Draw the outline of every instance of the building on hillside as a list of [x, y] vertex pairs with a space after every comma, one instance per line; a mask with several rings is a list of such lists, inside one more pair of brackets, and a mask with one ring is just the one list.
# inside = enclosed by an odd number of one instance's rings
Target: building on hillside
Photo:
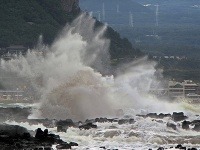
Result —
[[196, 98], [194, 99], [200, 98], [199, 91], [199, 86], [196, 82], [195, 84], [192, 80], [184, 80], [183, 82], [169, 81], [168, 90], [169, 97], [174, 98], [193, 98], [191, 99]]
[[11, 100], [17, 101], [22, 100], [23, 100], [24, 96], [24, 91], [20, 91], [18, 90], [14, 91], [8, 90], [4, 90], [6, 91], [0, 91], [0, 101]]
[[184, 95], [186, 96], [188, 94], [198, 94], [199, 85], [195, 83], [191, 80], [184, 80], [183, 85], [184, 83]]
[[11, 54], [11, 55], [16, 54], [14, 55], [24, 54], [25, 54], [25, 53], [27, 50], [27, 48], [22, 45], [12, 45], [6, 48], [7, 52]]
[[16, 57], [17, 56], [21, 54], [24, 55], [26, 53], [27, 49], [27, 48], [22, 45], [14, 45], [10, 46], [4, 49], [4, 50], [0, 55], [1, 58], [5, 60], [9, 60]]

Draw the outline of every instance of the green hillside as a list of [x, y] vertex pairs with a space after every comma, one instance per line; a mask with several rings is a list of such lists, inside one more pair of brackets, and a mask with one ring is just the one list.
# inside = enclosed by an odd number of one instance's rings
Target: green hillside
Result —
[[[77, 16], [76, 12], [67, 13], [63, 11], [61, 3], [59, 0], [4, 0], [0, 0], [1, 5], [0, 6], [0, 47], [6, 47], [10, 45], [23, 45], [27, 47], [33, 47], [37, 42], [39, 35], [43, 35], [44, 39], [44, 43], [49, 44], [52, 42], [58, 33], [66, 23], [71, 21]], [[111, 49], [110, 51], [112, 59], [124, 58], [125, 57], [133, 58], [143, 54], [139, 51], [134, 49], [129, 41], [125, 39], [120, 38], [120, 35], [111, 28], [108, 29], [105, 35], [111, 39]], [[103, 23], [97, 22], [96, 27], [101, 25]]]
[[59, 1], [51, 0], [0, 0], [1, 5], [0, 6], [0, 47], [5, 47], [11, 44], [19, 44], [27, 46], [33, 46], [36, 42], [40, 34], [43, 34], [45, 43], [49, 43], [52, 42], [59, 29], [70, 19], [68, 15], [62, 11], [61, 5]]

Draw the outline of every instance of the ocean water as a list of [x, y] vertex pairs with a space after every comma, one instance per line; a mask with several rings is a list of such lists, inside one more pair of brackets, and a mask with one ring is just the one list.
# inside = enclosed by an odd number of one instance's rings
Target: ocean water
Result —
[[[60, 135], [63, 140], [76, 142], [80, 145], [76, 149], [100, 149], [101, 146], [111, 149], [116, 149], [127, 150], [125, 149], [145, 150], [149, 148], [156, 149], [160, 146], [168, 148], [180, 144], [190, 147], [200, 147], [199, 133], [191, 130], [186, 131], [181, 129], [180, 123], [176, 123], [178, 128], [176, 131], [166, 127], [166, 122], [173, 122], [169, 117], [162, 120], [157, 120], [150, 118], [145, 118], [137, 117], [136, 114], [159, 113], [171, 113], [175, 111], [180, 111], [185, 113], [192, 120], [199, 119], [200, 110], [199, 105], [195, 105], [184, 102], [171, 102], [170, 99], [160, 99], [148, 93], [152, 84], [158, 88], [162, 88], [162, 82], [155, 75], [157, 71], [155, 68], [156, 62], [148, 61], [147, 56], [119, 66], [115, 76], [109, 74], [105, 75], [111, 67], [110, 65], [109, 48], [110, 41], [103, 36], [107, 27], [105, 25], [94, 31], [95, 21], [92, 17], [87, 14], [82, 14], [73, 22], [66, 26], [51, 46], [42, 45], [42, 39], [40, 36], [40, 41], [37, 48], [29, 51], [26, 56], [19, 56], [18, 58], [8, 61], [1, 61], [1, 68], [5, 71], [13, 73], [20, 78], [28, 79], [30, 88], [34, 89], [32, 95], [37, 95], [37, 99], [34, 99], [33, 104], [25, 106], [34, 108], [32, 113], [28, 118], [37, 118], [62, 119], [70, 118], [76, 121], [100, 117], [117, 118], [124, 116], [117, 116], [116, 110], [123, 110], [125, 117], [129, 116], [135, 119], [137, 123], [131, 124], [119, 125], [116, 123], [97, 123], [98, 128], [85, 131], [74, 128], [69, 128], [66, 133], [56, 133], [56, 128], [49, 128], [49, 131]], [[29, 123], [20, 123], [8, 120], [6, 123], [11, 124], [17, 124], [25, 127], [33, 131], [39, 127], [45, 129], [43, 125], [29, 125]], [[2, 107], [10, 107], [13, 105], [19, 107], [26, 107], [22, 104], [1, 104]]]
[[[150, 148], [157, 150], [160, 146], [170, 150], [170, 147], [175, 147], [178, 143], [189, 148], [195, 147], [200, 148], [200, 133], [192, 130], [183, 130], [181, 127], [180, 122], [176, 123], [177, 127], [177, 130], [173, 130], [172, 128], [168, 128], [166, 125], [169, 121], [175, 123], [169, 118], [160, 119], [144, 118], [135, 116], [134, 118], [136, 122], [132, 124], [126, 124], [120, 125], [117, 123], [96, 123], [98, 127], [97, 129], [83, 130], [76, 128], [68, 128], [66, 133], [62, 132], [57, 133], [56, 128], [49, 128], [48, 131], [60, 135], [61, 139], [65, 141], [69, 142], [73, 141], [78, 143], [80, 146], [72, 148], [75, 149], [100, 149], [100, 147], [105, 147], [108, 149], [131, 150], [131, 149], [140, 150], [146, 150]], [[34, 131], [38, 128], [46, 129], [47, 128], [40, 124], [36, 125], [31, 125], [27, 122], [23, 123], [18, 123], [14, 121], [6, 121], [7, 124], [18, 125], [25, 127], [30, 130]], [[190, 116], [194, 119], [199, 119], [199, 116]]]

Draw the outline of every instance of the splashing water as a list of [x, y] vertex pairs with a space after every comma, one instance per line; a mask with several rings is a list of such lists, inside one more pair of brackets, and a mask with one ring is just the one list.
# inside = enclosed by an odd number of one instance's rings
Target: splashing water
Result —
[[[21, 56], [18, 58], [6, 62], [2, 61], [1, 65], [4, 70], [10, 70], [16, 73], [21, 77], [25, 77], [29, 79], [32, 85], [40, 95], [39, 105], [37, 111], [32, 113], [37, 117], [41, 117], [53, 119], [63, 119], [70, 118], [80, 120], [103, 116], [113, 116], [116, 109], [122, 109], [133, 108], [134, 110], [149, 109], [149, 111], [161, 111], [176, 110], [178, 106], [158, 101], [146, 94], [150, 87], [151, 82], [155, 79], [154, 74], [156, 70], [154, 68], [156, 64], [154, 62], [150, 62], [145, 58], [136, 61], [132, 63], [121, 66], [116, 77], [110, 76], [102, 76], [101, 72], [106, 72], [109, 68], [109, 40], [103, 36], [107, 26], [100, 27], [98, 30], [94, 30], [95, 20], [86, 14], [81, 14], [71, 25], [67, 25], [55, 41], [50, 47], [45, 47], [45, 55], [39, 55], [33, 50], [28, 52], [26, 56]], [[142, 93], [138, 91], [143, 91]]]

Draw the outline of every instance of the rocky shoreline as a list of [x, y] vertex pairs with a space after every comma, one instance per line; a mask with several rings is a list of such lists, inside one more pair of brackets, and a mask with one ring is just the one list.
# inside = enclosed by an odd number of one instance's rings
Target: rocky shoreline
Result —
[[[30, 109], [21, 108], [21, 113], [18, 107], [17, 109], [12, 108], [12, 112], [16, 113], [10, 113], [10, 120], [12, 120], [20, 123], [23, 122], [27, 122], [31, 125], [36, 125], [40, 124], [47, 128], [44, 131], [39, 128], [36, 130], [34, 135], [29, 132], [26, 128], [14, 125], [4, 124], [0, 125], [0, 150], [9, 150], [13, 149], [20, 150], [31, 150], [31, 149], [35, 150], [39, 149], [44, 150], [52, 150], [52, 146], [56, 144], [56, 149], [70, 149], [76, 146], [78, 150], [78, 143], [72, 141], [68, 143], [62, 140], [58, 134], [61, 132], [67, 133], [68, 128], [75, 128], [79, 130], [98, 130], [98, 125], [102, 123], [108, 123], [112, 125], [108, 128], [113, 129], [117, 129], [117, 127], [111, 124], [116, 124], [119, 126], [128, 125], [133, 125], [138, 122], [136, 119], [128, 117], [120, 118], [101, 118], [89, 119], [83, 122], [80, 121], [76, 122], [70, 119], [62, 120], [38, 119], [27, 119], [28, 114], [30, 113]], [[148, 118], [154, 122], [163, 123], [161, 124], [166, 124], [166, 128], [173, 129], [171, 130], [177, 131], [178, 129], [200, 133], [200, 120], [189, 120], [188, 116], [187, 116], [182, 112], [174, 112], [171, 114], [162, 114], [150, 113], [146, 115], [138, 115], [135, 117], [144, 118]], [[178, 137], [171, 137], [172, 139], [169, 143], [170, 144], [177, 145], [175, 146], [165, 147], [161, 146], [157, 148], [157, 150], [172, 149], [197, 150], [198, 147], [185, 147], [184, 144], [185, 140], [181, 141], [181, 138], [179, 141]], [[113, 138], [119, 134], [121, 134], [114, 130], [112, 130], [105, 133], [103, 137], [109, 138]], [[58, 129], [56, 134], [49, 133], [47, 129], [54, 128]], [[10, 107], [7, 111], [4, 107], [4, 109], [0, 109], [0, 111], [2, 114], [6, 112], [11, 109]], [[170, 118], [173, 122], [166, 122], [162, 121], [166, 118]], [[99, 149], [107, 149], [103, 144]], [[24, 117], [17, 117], [24, 112]], [[191, 138], [189, 139], [195, 138], [188, 136], [184, 138]], [[174, 143], [173, 138], [178, 138]], [[137, 136], [137, 133], [131, 133], [135, 136]], [[166, 137], [159, 137], [164, 139]], [[7, 119], [9, 116], [7, 113]], [[148, 149], [151, 150], [151, 148]]]

